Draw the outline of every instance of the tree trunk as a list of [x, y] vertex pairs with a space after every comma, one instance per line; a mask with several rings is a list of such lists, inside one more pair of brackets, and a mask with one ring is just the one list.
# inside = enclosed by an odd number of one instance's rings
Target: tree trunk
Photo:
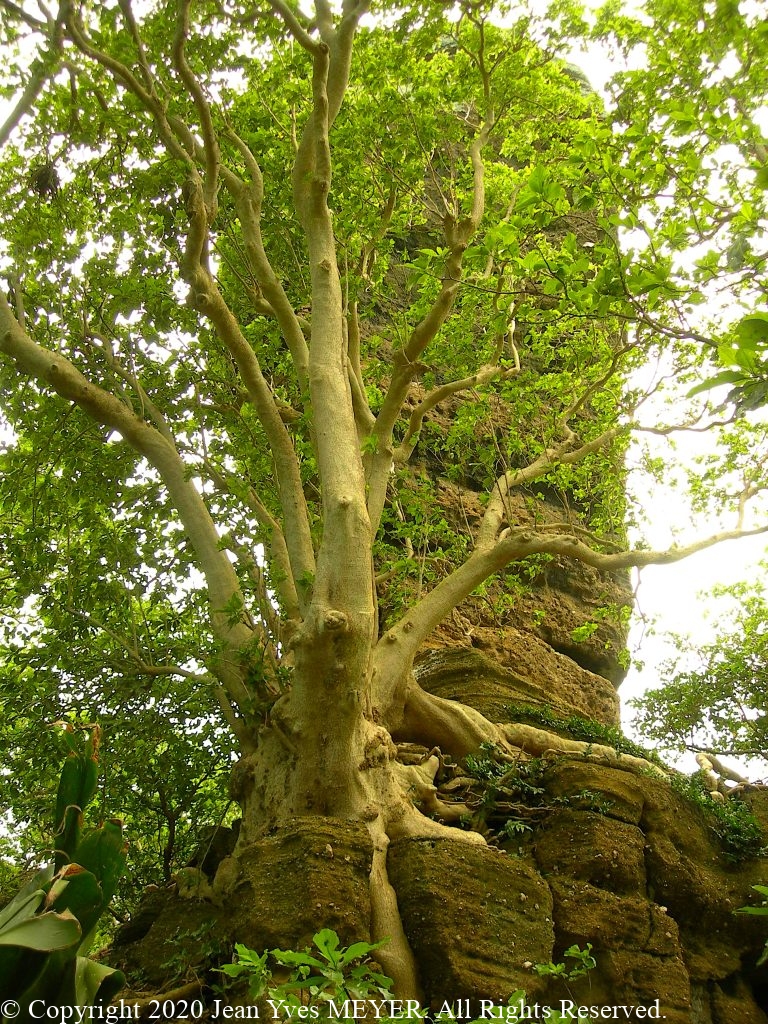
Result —
[[[574, 997], [577, 1005], [658, 1007], [669, 1022], [762, 1021], [760, 984], [753, 968], [764, 939], [758, 920], [733, 917], [732, 910], [749, 902], [749, 886], [764, 879], [759, 859], [734, 867], [698, 809], [672, 790], [662, 771], [628, 754], [617, 756], [606, 739], [587, 742], [567, 734], [585, 719], [599, 732], [619, 724], [615, 683], [623, 674], [616, 658], [624, 642], [622, 627], [604, 618], [589, 640], [573, 641], [574, 626], [594, 618], [595, 607], [628, 600], [627, 579], [581, 567], [564, 574], [553, 561], [516, 605], [499, 612], [490, 597], [472, 599], [430, 638], [384, 709], [376, 707], [377, 686], [369, 665], [370, 637], [337, 633], [327, 621], [294, 643], [293, 689], [276, 704], [255, 748], [234, 770], [232, 792], [243, 806], [243, 824], [235, 854], [220, 863], [202, 903], [184, 903], [184, 919], [213, 921], [214, 934], [257, 948], [304, 948], [321, 927], [333, 928], [344, 941], [390, 939], [376, 954], [401, 998], [420, 998], [435, 1008], [462, 999], [503, 1001], [518, 987], [543, 1006]], [[478, 804], [481, 787], [467, 783], [466, 754], [478, 755], [481, 742], [491, 743], [513, 777], [528, 778], [530, 787], [497, 794], [487, 815]], [[597, 966], [588, 979], [563, 984], [532, 972], [531, 964], [558, 961], [573, 943], [592, 944]], [[178, 928], [179, 912], [171, 896], [144, 939], [128, 950], [128, 964], [150, 970], [158, 947]], [[550, 716], [548, 726], [523, 724], [523, 705]], [[356, 667], [360, 684], [351, 688], [343, 666]], [[191, 939], [189, 959], [205, 956]]]

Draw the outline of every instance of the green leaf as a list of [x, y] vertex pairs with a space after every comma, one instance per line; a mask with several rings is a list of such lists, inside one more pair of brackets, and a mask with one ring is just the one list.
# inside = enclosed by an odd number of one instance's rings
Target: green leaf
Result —
[[274, 949], [270, 951], [277, 962], [288, 966], [305, 966], [324, 969], [326, 964], [306, 952], [302, 952]]
[[12, 926], [17, 920], [24, 920], [34, 915], [45, 899], [45, 892], [41, 888], [30, 892], [17, 894], [5, 908], [0, 912], [0, 934], [6, 928]]
[[329, 962], [335, 965], [338, 961], [337, 952], [339, 944], [339, 938], [335, 931], [328, 929], [323, 929], [313, 936], [313, 941], [315, 945]]
[[743, 383], [746, 379], [743, 373], [735, 370], [724, 370], [712, 377], [700, 383], [692, 388], [686, 393], [686, 397], [693, 397], [698, 394], [708, 391], [727, 383], [736, 384]]
[[0, 946], [17, 946], [36, 951], [47, 952], [68, 948], [78, 943], [82, 934], [80, 925], [76, 917], [68, 909], [61, 912], [49, 912], [23, 920], [16, 920], [0, 931]]
[[761, 346], [768, 346], [768, 313], [754, 313], [742, 318], [734, 330], [741, 346], [753, 348]]
[[340, 966], [345, 966], [353, 961], [353, 960], [369, 956], [371, 952], [390, 942], [389, 938], [386, 938], [374, 944], [361, 941], [352, 944], [344, 949], [339, 956], [337, 961]]
[[81, 926], [83, 935], [87, 937], [97, 922], [106, 906], [100, 884], [94, 875], [79, 866], [73, 864], [64, 869], [64, 877], [68, 883], [66, 888], [56, 900], [53, 907], [58, 911], [69, 910], [75, 915]]
[[533, 170], [528, 180], [528, 187], [532, 193], [538, 195], [543, 194], [547, 178], [547, 173], [546, 168], [542, 165], [538, 165]]
[[89, 832], [80, 843], [74, 854], [79, 865], [87, 871], [91, 872], [100, 883], [104, 905], [108, 904], [117, 890], [118, 883], [125, 869], [127, 854], [127, 845], [124, 840], [122, 822], [115, 819], [106, 821], [102, 826]]
[[125, 985], [126, 980], [124, 974], [120, 971], [83, 956], [77, 956], [75, 970], [75, 991], [76, 1005], [82, 1007], [104, 1007], [109, 1005]]

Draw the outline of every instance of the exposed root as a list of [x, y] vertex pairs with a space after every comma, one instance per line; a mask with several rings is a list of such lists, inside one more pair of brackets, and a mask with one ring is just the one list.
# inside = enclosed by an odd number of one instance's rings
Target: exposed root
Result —
[[397, 896], [388, 878], [386, 863], [389, 838], [381, 827], [371, 829], [374, 848], [372, 867], [370, 875], [370, 892], [373, 940], [389, 939], [376, 953], [376, 957], [387, 975], [393, 979], [395, 993], [399, 999], [415, 999], [423, 1003], [423, 992], [419, 981], [417, 964], [404, 931], [397, 903]]
[[[430, 746], [437, 746], [458, 759], [476, 751], [482, 743], [491, 743], [510, 755], [522, 751], [534, 756], [543, 756], [549, 753], [579, 755], [591, 761], [630, 771], [652, 774], [660, 778], [667, 778], [667, 773], [657, 765], [645, 759], [618, 751], [607, 745], [568, 739], [551, 732], [524, 724], [494, 724], [479, 712], [461, 703], [444, 699], [428, 693], [413, 680], [408, 686], [402, 733]], [[441, 808], [433, 807], [432, 812], [441, 816]]]
[[587, 760], [639, 773], [650, 774], [666, 779], [668, 774], [657, 765], [640, 757], [620, 752], [611, 747], [601, 744], [567, 739], [550, 732], [524, 724], [509, 724], [501, 727], [509, 743], [534, 756], [544, 756], [550, 753], [580, 755]]
[[441, 822], [457, 822], [472, 813], [464, 802], [446, 802], [437, 797], [437, 789], [434, 784], [434, 778], [440, 766], [440, 760], [436, 755], [432, 755], [420, 764], [405, 765], [395, 762], [394, 766], [400, 782], [414, 803], [423, 814], [436, 816]]
[[749, 780], [724, 764], [714, 752], [705, 750], [704, 754], [709, 762], [711, 767], [722, 780], [727, 780], [741, 786], [747, 786], [751, 785]]
[[426, 817], [410, 803], [403, 807], [398, 815], [390, 820], [387, 830], [392, 839], [411, 838], [445, 840], [445, 839], [477, 845], [487, 845], [484, 837], [478, 833], [470, 830], [464, 830], [445, 825]]
[[506, 750], [509, 746], [503, 728], [492, 723], [479, 712], [461, 703], [444, 699], [428, 693], [412, 680], [408, 686], [402, 727], [397, 731], [403, 738], [416, 739], [429, 747], [436, 746], [458, 759], [476, 751], [482, 743], [492, 743]]
[[[696, 754], [695, 758], [708, 790], [710, 798], [717, 802], [725, 802], [728, 794], [728, 789], [721, 777], [721, 773], [715, 766], [715, 759], [711, 755], [700, 752]], [[719, 763], [720, 768], [724, 766]]]

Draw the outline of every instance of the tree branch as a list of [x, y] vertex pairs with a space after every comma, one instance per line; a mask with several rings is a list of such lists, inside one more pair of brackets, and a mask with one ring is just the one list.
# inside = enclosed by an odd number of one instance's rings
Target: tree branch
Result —
[[183, 162], [196, 173], [194, 154], [194, 140], [188, 128], [176, 118], [167, 117], [165, 108], [157, 95], [150, 89], [145, 88], [125, 64], [103, 51], [98, 49], [87, 35], [79, 15], [73, 14], [68, 8], [65, 23], [70, 38], [77, 48], [86, 56], [109, 71], [113, 78], [120, 83], [139, 100], [144, 108], [154, 119], [161, 139], [171, 155]]
[[572, 534], [548, 535], [531, 530], [507, 530], [494, 546], [487, 549], [476, 549], [467, 561], [456, 569], [406, 613], [379, 641], [376, 650], [391, 648], [397, 651], [398, 659], [403, 665], [410, 664], [422, 642], [437, 625], [484, 581], [510, 564], [536, 554], [546, 554], [575, 559], [603, 571], [675, 563], [722, 542], [768, 533], [768, 525], [752, 530], [723, 531], [688, 545], [662, 550], [627, 550], [616, 552], [601, 552], [589, 546]]
[[199, 81], [192, 71], [186, 59], [185, 47], [189, 32], [189, 12], [192, 0], [178, 0], [177, 25], [172, 51], [174, 63], [194, 105], [200, 119], [205, 157], [205, 174], [204, 197], [208, 226], [215, 219], [217, 208], [217, 196], [220, 155], [217, 136], [213, 124], [210, 106], [205, 96]]
[[147, 87], [152, 93], [156, 94], [156, 80], [151, 70], [147, 57], [144, 43], [139, 32], [130, 0], [118, 0], [118, 4], [137, 50], [139, 64]]
[[329, 131], [347, 86], [354, 30], [365, 4], [345, 4], [340, 30], [319, 44], [313, 60], [312, 110], [304, 128], [292, 172], [294, 205], [307, 241], [311, 280], [312, 326], [309, 373], [309, 392], [313, 414], [313, 440], [321, 484], [324, 523], [314, 595], [317, 609], [344, 597], [346, 607], [364, 629], [374, 628], [372, 563], [370, 557], [370, 526], [365, 507], [365, 483], [352, 393], [348, 372], [343, 300], [336, 251], [336, 241], [328, 197], [331, 186], [331, 157]]
[[[198, 268], [189, 277], [195, 307], [210, 319], [218, 335], [236, 362], [255, 410], [267, 437], [274, 460], [277, 483], [286, 526], [285, 537], [294, 581], [314, 576], [315, 562], [307, 508], [298, 463], [291, 438], [282, 419], [270, 388], [262, 373], [258, 360], [210, 274], [205, 268]], [[300, 606], [304, 612], [306, 599], [300, 599]]]
[[[298, 622], [301, 616], [297, 589], [292, 576], [291, 564], [283, 531], [279, 523], [270, 513], [253, 488], [249, 486], [246, 500], [260, 527], [268, 533], [274, 565], [277, 570], [277, 575], [283, 577], [274, 583], [274, 587], [286, 618]], [[206, 473], [220, 489], [235, 496], [240, 496], [239, 491], [231, 487], [225, 474], [207, 459], [203, 464]], [[236, 551], [242, 559], [240, 553], [242, 546], [238, 544]], [[265, 619], [269, 622], [270, 616], [262, 610]]]
[[[207, 266], [205, 255], [208, 235], [209, 217], [206, 201], [211, 199], [219, 168], [218, 149], [207, 103], [194, 77], [185, 70], [182, 35], [189, 0], [180, 0], [180, 18], [175, 45], [175, 59], [198, 106], [198, 111], [210, 136], [202, 155], [188, 127], [176, 118], [169, 118], [157, 97], [145, 89], [125, 65], [94, 47], [79, 24], [71, 17], [66, 23], [76, 45], [88, 56], [103, 66], [139, 99], [145, 109], [153, 115], [161, 139], [171, 155], [183, 159], [189, 170], [186, 192], [187, 210], [190, 221], [182, 272], [191, 289], [190, 304], [210, 318], [220, 337], [235, 359], [253, 404], [267, 435], [276, 462], [278, 483], [287, 526], [286, 533], [294, 576], [298, 579], [314, 573], [314, 558], [307, 511], [297, 463], [291, 440], [280, 417], [270, 389], [263, 377], [258, 361], [222, 296]], [[207, 165], [205, 185], [201, 180], [196, 163], [201, 154]]]
[[248, 700], [249, 693], [241, 678], [238, 656], [252, 638], [252, 631], [242, 623], [231, 624], [224, 609], [235, 594], [242, 597], [237, 576], [226, 554], [220, 550], [220, 538], [204, 500], [188, 477], [187, 469], [175, 448], [157, 429], [133, 413], [117, 398], [85, 378], [68, 359], [39, 345], [18, 325], [4, 295], [0, 291], [0, 352], [9, 357], [20, 371], [79, 407], [93, 420], [116, 431], [157, 470], [166, 487], [191, 543], [208, 586], [214, 630], [226, 646], [221, 664], [223, 680], [233, 701]]
[[8, 12], [18, 19], [22, 21], [30, 27], [36, 30], [46, 31], [50, 27], [49, 23], [36, 18], [21, 7], [10, 0], [0, 0], [0, 8]]
[[293, 38], [309, 53], [314, 57], [318, 52], [319, 42], [314, 39], [304, 27], [296, 13], [292, 11], [284, 0], [270, 0], [270, 4], [273, 10], [282, 20]]
[[247, 261], [253, 275], [265, 299], [269, 304], [284, 337], [293, 361], [300, 390], [305, 393], [308, 383], [309, 349], [298, 317], [281, 283], [273, 269], [266, 252], [261, 232], [261, 213], [263, 198], [263, 181], [260, 168], [248, 146], [234, 131], [229, 130], [228, 134], [244, 158], [252, 182], [247, 186], [230, 169], [222, 168], [222, 180], [233, 198], [243, 233]]
[[412, 411], [407, 430], [400, 444], [393, 452], [395, 464], [401, 464], [407, 462], [416, 445], [423, 421], [427, 413], [442, 401], [451, 396], [470, 389], [482, 386], [497, 378], [505, 380], [518, 376], [520, 369], [519, 361], [515, 367], [506, 369], [498, 365], [487, 365], [481, 368], [472, 376], [450, 382], [431, 391]]
[[489, 139], [495, 120], [486, 74], [480, 62], [486, 105], [482, 126], [469, 147], [469, 158], [473, 174], [473, 185], [469, 214], [459, 221], [446, 212], [444, 227], [448, 250], [440, 292], [429, 310], [413, 330], [402, 351], [395, 354], [392, 377], [373, 432], [376, 442], [375, 451], [368, 464], [369, 511], [372, 521], [377, 525], [385, 499], [387, 482], [393, 460], [392, 438], [395, 425], [399, 417], [411, 383], [421, 368], [420, 357], [445, 323], [453, 309], [461, 284], [464, 254], [482, 219], [485, 207], [485, 178], [482, 151]]
[[63, 22], [69, 6], [69, 2], [62, 2], [58, 17], [53, 24], [43, 23], [29, 15], [14, 4], [3, 1], [0, 5], [34, 28], [44, 31], [49, 35], [48, 52], [32, 64], [33, 69], [29, 80], [15, 106], [0, 128], [0, 147], [5, 145], [13, 131], [32, 107], [47, 82], [54, 74], [63, 48]]
[[548, 448], [527, 466], [506, 472], [497, 479], [490, 495], [476, 541], [478, 547], [485, 548], [493, 544], [500, 530], [507, 511], [506, 499], [512, 490], [542, 477], [560, 465], [575, 465], [588, 456], [604, 448], [617, 438], [628, 431], [630, 427], [622, 425], [608, 429], [597, 437], [575, 449], [567, 450], [575, 442], [575, 434], [568, 428], [566, 439], [553, 448]]

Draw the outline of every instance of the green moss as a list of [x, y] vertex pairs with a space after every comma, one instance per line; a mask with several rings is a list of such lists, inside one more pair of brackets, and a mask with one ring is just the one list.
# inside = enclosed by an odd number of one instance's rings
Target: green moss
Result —
[[659, 764], [663, 764], [656, 752], [645, 749], [626, 737], [620, 729], [574, 715], [563, 717], [558, 716], [547, 707], [512, 703], [505, 706], [511, 721], [540, 725], [551, 731], [579, 741], [598, 743], [612, 747], [618, 752], [632, 755]]

